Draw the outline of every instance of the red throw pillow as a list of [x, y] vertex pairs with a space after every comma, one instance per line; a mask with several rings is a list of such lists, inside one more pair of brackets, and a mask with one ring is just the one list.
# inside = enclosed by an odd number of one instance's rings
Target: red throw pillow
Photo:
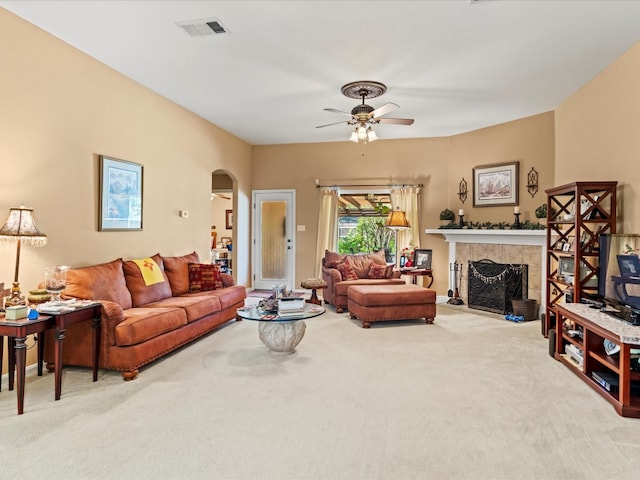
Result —
[[372, 279], [386, 279], [391, 277], [393, 266], [382, 265], [376, 264], [371, 264], [368, 273], [367, 278]]
[[335, 268], [341, 273], [343, 281], [354, 280], [358, 280], [358, 277], [354, 270], [354, 269], [348, 257], [343, 260], [335, 263]]
[[193, 293], [195, 292], [208, 291], [223, 288], [223, 284], [219, 266], [215, 264], [188, 263], [189, 277], [189, 292]]

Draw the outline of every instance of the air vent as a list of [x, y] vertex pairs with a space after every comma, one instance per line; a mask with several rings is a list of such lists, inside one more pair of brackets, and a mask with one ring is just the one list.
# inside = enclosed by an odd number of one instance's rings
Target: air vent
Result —
[[230, 33], [228, 29], [224, 26], [218, 18], [211, 18], [207, 19], [204, 19], [188, 21], [176, 22], [176, 25], [182, 29], [188, 34], [193, 37], [199, 37], [226, 34]]

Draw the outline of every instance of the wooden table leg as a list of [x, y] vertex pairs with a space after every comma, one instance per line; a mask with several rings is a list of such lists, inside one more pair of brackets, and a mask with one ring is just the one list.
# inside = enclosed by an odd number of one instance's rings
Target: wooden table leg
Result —
[[61, 395], [62, 367], [62, 363], [63, 343], [65, 336], [65, 329], [56, 329], [55, 336], [55, 345], [54, 349], [55, 363], [55, 401], [59, 400]]
[[26, 337], [19, 337], [15, 339], [15, 352], [17, 371], [16, 379], [17, 381], [17, 390], [18, 414], [23, 414], [24, 408], [24, 395], [25, 387], [24, 383], [25, 379], [26, 355]]
[[430, 288], [432, 285], [434, 280], [433, 277], [432, 273], [427, 273], [426, 276], [428, 276], [430, 279], [430, 281], [426, 288]]
[[38, 376], [42, 376], [43, 372], [43, 368], [44, 348], [45, 337], [44, 332], [39, 332], [37, 335], [37, 372]]
[[93, 323], [94, 336], [93, 337], [93, 381], [96, 382], [98, 378], [99, 355], [100, 351], [99, 344], [100, 340], [101, 326], [101, 320], [99, 312], [95, 317]]
[[2, 378], [1, 374], [3, 366], [4, 343], [4, 342], [4, 336], [0, 336], [0, 392], [2, 383], [1, 378]]
[[7, 337], [8, 349], [8, 377], [9, 389], [11, 392], [14, 388], [14, 384], [16, 364], [15, 339], [14, 337]]

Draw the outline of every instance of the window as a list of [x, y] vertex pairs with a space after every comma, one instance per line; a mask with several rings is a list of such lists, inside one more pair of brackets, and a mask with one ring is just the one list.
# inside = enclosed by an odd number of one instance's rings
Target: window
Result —
[[384, 249], [392, 261], [395, 254], [394, 231], [385, 228], [384, 224], [392, 207], [391, 204], [390, 191], [340, 191], [338, 210], [338, 252], [343, 253], [370, 253]]

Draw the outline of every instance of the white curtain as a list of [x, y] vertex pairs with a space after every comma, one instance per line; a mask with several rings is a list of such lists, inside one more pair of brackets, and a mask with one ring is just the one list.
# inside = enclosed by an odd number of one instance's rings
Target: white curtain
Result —
[[416, 186], [400, 186], [391, 188], [391, 201], [393, 209], [405, 211], [411, 229], [398, 231], [398, 243], [395, 247], [399, 253], [405, 247], [413, 246], [419, 249], [420, 245], [419, 205], [418, 198], [420, 187]]
[[322, 278], [321, 271], [321, 263], [326, 250], [333, 251], [337, 251], [337, 230], [338, 208], [338, 188], [334, 187], [321, 187], [320, 192], [321, 196], [319, 217], [318, 220], [318, 229], [316, 253], [316, 278]]

